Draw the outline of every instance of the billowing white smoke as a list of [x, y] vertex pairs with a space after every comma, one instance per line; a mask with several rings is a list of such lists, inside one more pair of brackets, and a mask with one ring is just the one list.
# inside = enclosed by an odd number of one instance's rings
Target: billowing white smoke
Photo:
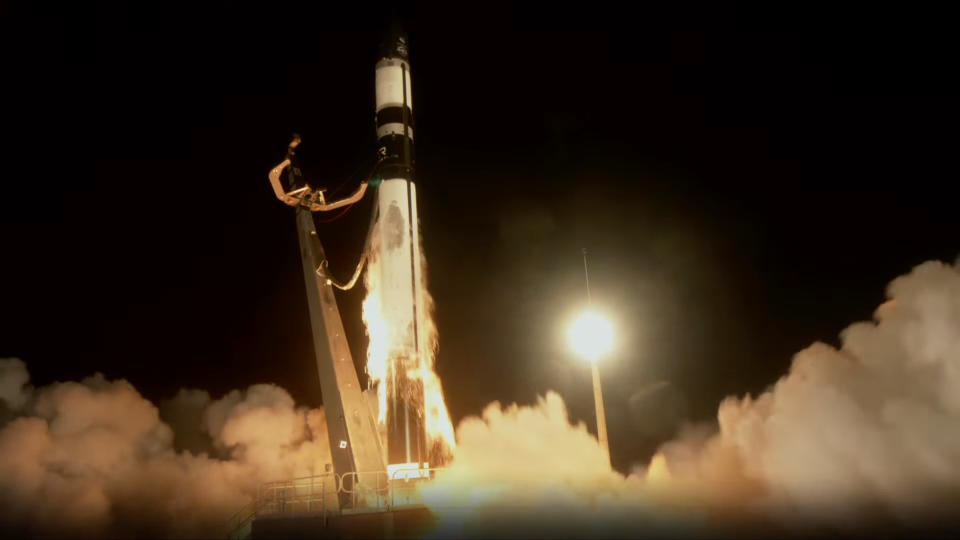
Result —
[[[627, 477], [611, 470], [594, 438], [580, 425], [571, 425], [561, 398], [551, 392], [532, 406], [488, 406], [481, 417], [466, 418], [458, 428], [454, 462], [421, 492], [442, 520], [441, 534], [468, 532], [449, 528], [464, 524], [477, 532], [510, 509], [541, 524], [579, 522], [595, 538], [607, 532], [622, 536], [625, 514], [643, 529], [678, 520], [713, 531], [745, 513], [795, 527], [861, 528], [865, 523], [920, 523], [931, 512], [960, 508], [960, 268], [928, 261], [888, 287], [889, 301], [877, 310], [875, 322], [856, 323], [843, 332], [840, 350], [818, 343], [795, 355], [790, 372], [759, 398], [728, 398], [718, 407], [719, 433], [694, 427], [663, 447], [650, 465]], [[226, 518], [249, 501], [260, 482], [318, 473], [329, 458], [322, 412], [297, 408], [287, 393], [271, 385], [258, 385], [212, 402], [207, 392], [189, 390], [160, 406], [167, 426], [156, 409], [124, 381], [105, 381], [102, 376], [32, 390], [24, 364], [16, 359], [0, 361], [0, 465], [0, 526], [59, 535], [105, 535], [206, 536], [220, 534]]]
[[146, 400], [126, 381], [108, 381], [99, 374], [78, 382], [59, 383], [35, 390], [25, 386], [30, 377], [23, 362], [15, 359], [0, 360], [0, 396], [10, 419], [0, 430], [0, 524], [5, 531], [20, 531], [31, 535], [205, 537], [225, 535], [228, 519], [251, 501], [259, 483], [319, 473], [330, 460], [323, 411], [297, 408], [287, 392], [273, 385], [255, 385], [243, 392], [235, 391], [216, 401], [200, 390], [185, 390], [162, 406], [187, 450], [175, 450], [174, 429], [162, 421], [157, 407]]
[[457, 451], [451, 467], [423, 491], [425, 499], [450, 523], [475, 525], [489, 522], [495, 515], [484, 510], [514, 506], [540, 516], [559, 516], [576, 522], [577, 509], [631, 507], [639, 524], [649, 522], [651, 501], [661, 508], [693, 511], [687, 517], [708, 519], [709, 527], [735, 526], [743, 520], [796, 530], [862, 528], [869, 524], [921, 524], [930, 517], [943, 518], [945, 510], [960, 508], [960, 268], [928, 261], [888, 287], [889, 301], [878, 309], [875, 322], [856, 323], [843, 332], [841, 350], [817, 342], [795, 356], [790, 372], [759, 398], [728, 398], [718, 407], [719, 433], [692, 427], [664, 446], [649, 466], [626, 478], [610, 470], [595, 440], [582, 427], [570, 425], [560, 397], [549, 393], [534, 406], [488, 407], [481, 418], [466, 418], [457, 429]]
[[843, 332], [840, 351], [818, 342], [795, 356], [790, 373], [757, 399], [726, 399], [718, 412], [722, 442], [738, 450], [749, 476], [763, 480], [770, 494], [765, 503], [796, 525], [810, 522], [842, 527], [876, 517], [878, 512], [902, 523], [921, 522], [932, 515], [943, 518], [945, 510], [960, 508], [960, 268], [928, 261], [888, 286], [888, 301], [875, 312], [876, 322], [855, 323]]
[[657, 504], [639, 476], [625, 477], [612, 470], [605, 453], [583, 423], [571, 426], [564, 402], [557, 393], [549, 392], [532, 406], [489, 404], [480, 417], [468, 417], [457, 428], [457, 448], [452, 465], [437, 474], [435, 481], [420, 488], [423, 500], [438, 516], [437, 534], [441, 537], [498, 537], [506, 532], [512, 537], [558, 533], [566, 537], [582, 535], [593, 538], [611, 535], [619, 537], [624, 533], [622, 519], [627, 513], [643, 524], [643, 530], [676, 532], [677, 525], [684, 525], [688, 534], [696, 532], [690, 513], [679, 514]]

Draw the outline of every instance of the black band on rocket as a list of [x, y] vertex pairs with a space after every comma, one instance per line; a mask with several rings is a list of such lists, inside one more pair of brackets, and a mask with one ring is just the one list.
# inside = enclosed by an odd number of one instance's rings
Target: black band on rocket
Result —
[[[378, 128], [390, 123], [403, 123], [403, 112], [404, 107], [396, 106], [392, 106], [382, 109], [376, 113], [376, 122]], [[410, 127], [414, 127], [414, 117], [408, 106], [407, 108], [407, 120]]]

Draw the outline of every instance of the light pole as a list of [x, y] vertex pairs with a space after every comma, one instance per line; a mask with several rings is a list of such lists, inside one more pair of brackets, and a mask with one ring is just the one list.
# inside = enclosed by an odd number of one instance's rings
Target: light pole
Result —
[[588, 299], [588, 311], [583, 314], [576, 320], [571, 328], [571, 341], [575, 349], [590, 362], [591, 366], [594, 397], [595, 402], [598, 442], [609, 460], [609, 448], [604, 408], [598, 364], [599, 357], [609, 349], [612, 343], [612, 332], [609, 322], [592, 311], [592, 301], [589, 284], [589, 278], [586, 255], [586, 248], [582, 249], [584, 265], [586, 287]]
[[598, 367], [596, 362], [591, 362], [593, 386], [597, 421], [598, 436], [598, 440], [609, 460], [609, 448], [602, 393]]

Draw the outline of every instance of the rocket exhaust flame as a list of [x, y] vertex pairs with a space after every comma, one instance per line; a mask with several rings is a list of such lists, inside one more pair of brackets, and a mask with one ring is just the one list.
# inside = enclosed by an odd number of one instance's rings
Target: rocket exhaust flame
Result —
[[[413, 409], [425, 431], [427, 446], [418, 461], [439, 464], [446, 460], [455, 447], [453, 428], [444, 400], [440, 382], [434, 371], [437, 337], [436, 327], [432, 319], [432, 300], [426, 288], [424, 267], [425, 259], [421, 249], [417, 248], [419, 268], [413, 273], [419, 278], [414, 290], [417, 297], [416, 310], [390, 310], [384, 308], [385, 281], [404, 282], [410, 274], [398, 269], [394, 276], [385, 276], [388, 267], [405, 265], [406, 259], [399, 257], [400, 261], [390, 261], [389, 257], [397, 255], [394, 250], [383, 250], [383, 243], [388, 236], [381, 233], [382, 223], [378, 223], [373, 234], [364, 282], [368, 293], [363, 303], [363, 317], [369, 340], [366, 371], [377, 392], [377, 419], [383, 435], [387, 433], [388, 411], [396, 400], [408, 403]], [[399, 242], [396, 234], [388, 241]], [[393, 292], [397, 295], [401, 287], [395, 287]], [[417, 328], [415, 339], [412, 329]]]

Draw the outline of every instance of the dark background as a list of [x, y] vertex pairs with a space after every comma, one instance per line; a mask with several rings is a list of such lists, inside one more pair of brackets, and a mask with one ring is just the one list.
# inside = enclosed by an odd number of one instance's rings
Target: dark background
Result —
[[[787, 371], [792, 355], [816, 339], [839, 345], [838, 333], [853, 321], [870, 318], [890, 280], [928, 259], [954, 260], [958, 253], [956, 127], [960, 118], [953, 79], [955, 44], [944, 13], [812, 8], [760, 12], [721, 2], [617, 9], [591, 2], [562, 10], [557, 4], [404, 5], [395, 10], [410, 34], [417, 135], [419, 205], [440, 340], [439, 371], [454, 422], [493, 401], [529, 403], [550, 388], [561, 392], [574, 419], [594, 426], [589, 370], [567, 353], [561, 337], [566, 318], [585, 301], [581, 247], [588, 248], [593, 298], [617, 320], [619, 347], [602, 368], [613, 460], [621, 471], [646, 458], [684, 420], [711, 420], [723, 396], [761, 391]], [[100, 373], [128, 379], [151, 401], [171, 396], [181, 387], [201, 387], [216, 395], [259, 382], [275, 382], [305, 405], [321, 404], [292, 211], [273, 198], [265, 173], [281, 159], [292, 131], [303, 135], [301, 154], [309, 179], [345, 194], [359, 182], [374, 160], [373, 87], [377, 43], [392, 13], [386, 4], [359, 4], [353, 9], [276, 4], [144, 2], [90, 4], [61, 12], [45, 6], [4, 7], [8, 74], [6, 168], [0, 202], [0, 356], [24, 358], [37, 385]], [[318, 225], [336, 274], [347, 277], [359, 255], [369, 213], [369, 199], [333, 223]], [[338, 298], [356, 361], [362, 366], [366, 348], [358, 288]]]

